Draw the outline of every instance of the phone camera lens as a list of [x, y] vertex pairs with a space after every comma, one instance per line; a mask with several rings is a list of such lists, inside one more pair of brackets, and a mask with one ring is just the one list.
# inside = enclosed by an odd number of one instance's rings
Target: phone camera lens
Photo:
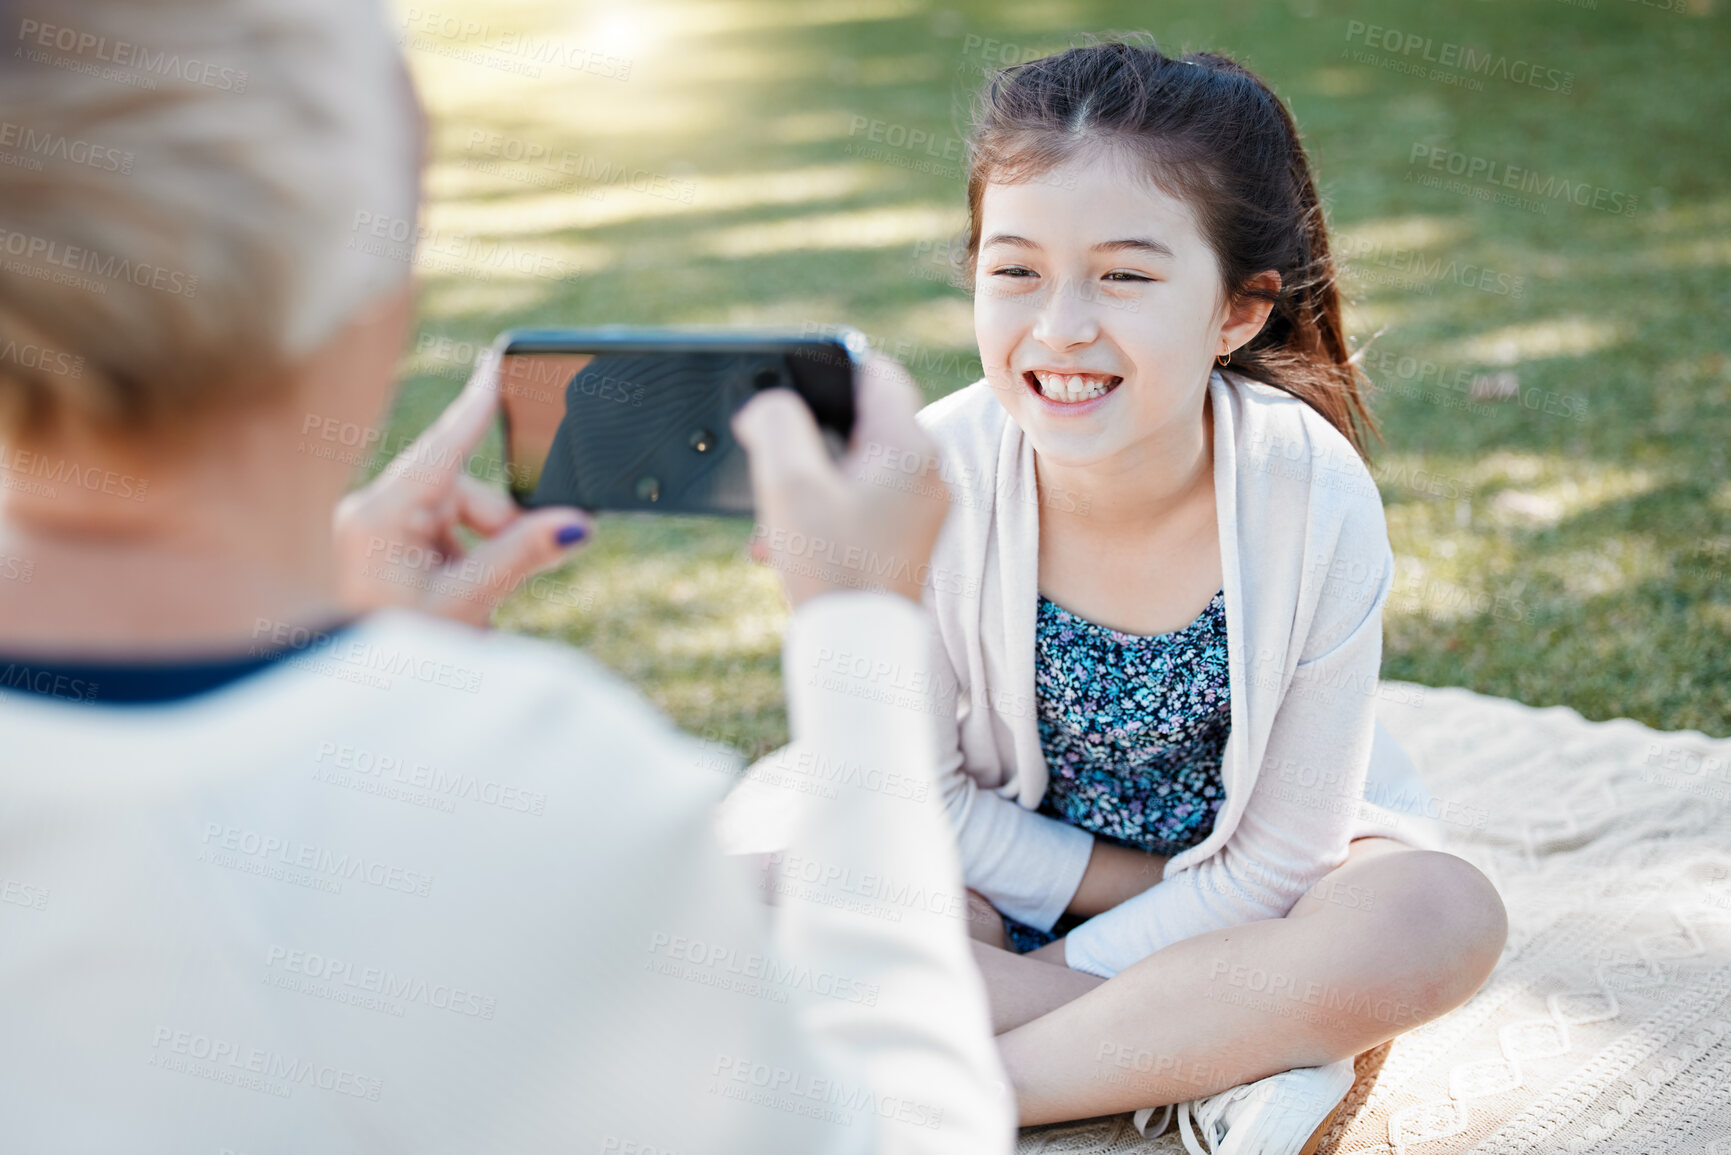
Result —
[[781, 375], [774, 369], [764, 369], [757, 372], [753, 379], [754, 386], [758, 389], [765, 389], [775, 387], [781, 383]]
[[706, 429], [698, 429], [689, 436], [688, 443], [693, 450], [699, 453], [705, 453], [714, 447], [715, 441], [714, 435]]
[[652, 476], [646, 476], [638, 480], [635, 489], [637, 499], [653, 503], [659, 500], [660, 488], [658, 479]]

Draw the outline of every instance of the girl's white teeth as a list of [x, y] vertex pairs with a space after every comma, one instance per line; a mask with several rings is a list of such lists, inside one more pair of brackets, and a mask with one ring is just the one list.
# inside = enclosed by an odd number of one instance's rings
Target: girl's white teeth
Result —
[[1098, 397], [1109, 391], [1109, 379], [1090, 375], [1076, 375], [1036, 372], [1034, 375], [1042, 393], [1050, 399], [1065, 402], [1078, 402]]

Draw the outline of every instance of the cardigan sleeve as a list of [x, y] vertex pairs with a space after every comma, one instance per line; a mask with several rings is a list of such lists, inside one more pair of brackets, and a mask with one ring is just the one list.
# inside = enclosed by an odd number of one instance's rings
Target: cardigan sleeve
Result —
[[827, 667], [829, 655], [843, 650], [858, 661], [820, 679], [788, 678], [789, 721], [796, 743], [833, 763], [857, 763], [863, 772], [837, 780], [834, 796], [808, 795], [783, 863], [782, 881], [795, 877], [798, 900], [778, 903], [777, 934], [787, 954], [815, 975], [848, 975], [883, 995], [862, 1003], [817, 996], [795, 1001], [810, 1033], [859, 1066], [878, 1102], [918, 1107], [919, 1126], [900, 1128], [873, 1150], [913, 1153], [1009, 1151], [1014, 1142], [1014, 1110], [991, 1037], [985, 993], [960, 916], [965, 909], [956, 854], [931, 790], [936, 764], [928, 730], [910, 718], [909, 701], [883, 692], [887, 671], [915, 671], [927, 660], [925, 615], [905, 599], [873, 592], [840, 592], [813, 598], [795, 614], [785, 639], [784, 666], [788, 671]]
[[947, 694], [938, 704], [936, 719], [939, 785], [961, 857], [966, 885], [985, 897], [1000, 912], [1037, 929], [1050, 930], [1076, 894], [1092, 853], [1094, 837], [1077, 827], [1023, 807], [1015, 801], [981, 786], [966, 768], [958, 712], [967, 691], [959, 682], [945, 647], [934, 631], [932, 663], [939, 672], [940, 685], [957, 688], [952, 700]]
[[[1344, 861], [1362, 798], [1373, 739], [1382, 636], [1382, 609], [1392, 582], [1393, 563], [1383, 530], [1379, 560], [1349, 583], [1364, 596], [1338, 599], [1316, 618], [1272, 723], [1266, 750], [1238, 825], [1220, 851], [1077, 927], [1066, 939], [1066, 962], [1073, 968], [1107, 978], [1168, 945], [1207, 931], [1285, 915], [1303, 894]], [[1335, 642], [1342, 610], [1362, 613], [1343, 640]], [[1250, 678], [1279, 676], [1277, 671], [1252, 669]]]

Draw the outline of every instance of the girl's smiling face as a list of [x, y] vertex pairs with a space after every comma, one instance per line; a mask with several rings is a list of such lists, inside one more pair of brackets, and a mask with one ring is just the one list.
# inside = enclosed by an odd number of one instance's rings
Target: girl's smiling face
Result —
[[988, 183], [981, 199], [975, 311], [976, 335], [987, 379], [1038, 452], [1054, 462], [1077, 466], [1105, 460], [1151, 438], [1196, 436], [1213, 358], [1253, 338], [1268, 314], [1269, 303], [1253, 297], [1229, 306], [1216, 260], [1190, 208], [1149, 181], [1137, 160], [1114, 148], [1091, 146], [1036, 180], [1010, 184]]

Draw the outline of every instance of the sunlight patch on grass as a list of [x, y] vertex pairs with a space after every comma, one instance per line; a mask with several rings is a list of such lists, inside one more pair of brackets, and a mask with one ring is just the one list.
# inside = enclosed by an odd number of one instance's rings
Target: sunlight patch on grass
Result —
[[1385, 607], [1385, 615], [1391, 627], [1401, 621], [1422, 621], [1434, 624], [1455, 623], [1478, 616], [1498, 603], [1498, 595], [1486, 593], [1477, 581], [1459, 582], [1435, 575], [1415, 559], [1407, 559], [1408, 563], [1400, 568]]
[[610, 5], [600, 11], [579, 15], [575, 33], [586, 45], [606, 55], [638, 61], [655, 52], [660, 46], [669, 24], [666, 13], [649, 4], [638, 1], [630, 5]]
[[[600, 229], [629, 222], [675, 218], [697, 212], [708, 213], [839, 199], [870, 191], [884, 183], [884, 174], [860, 165], [826, 165], [701, 177], [637, 170], [649, 175], [695, 182], [689, 202], [674, 195], [657, 195], [629, 187], [629, 178], [592, 186], [601, 196], [584, 195], [585, 180], [573, 177], [569, 188], [492, 200], [459, 198], [513, 189], [511, 178], [478, 173], [457, 162], [436, 166], [428, 176], [440, 198], [441, 222], [473, 232], [535, 236], [571, 230]], [[680, 187], [663, 178], [648, 186], [667, 192]]]
[[1636, 217], [1637, 226], [1644, 235], [1664, 234], [1690, 230], [1704, 230], [1731, 226], [1731, 199], [1694, 201], [1669, 205], [1661, 211], [1656, 210]]
[[689, 3], [667, 6], [672, 19], [687, 35], [706, 35], [799, 27], [815, 27], [837, 24], [894, 20], [922, 14], [926, 7], [922, 0], [801, 0], [797, 4], [783, 0], [693, 0]]
[[549, 285], [532, 277], [511, 280], [483, 279], [453, 273], [441, 275], [422, 275], [418, 277], [420, 313], [424, 318], [456, 319], [472, 317], [507, 317], [515, 312], [531, 310], [541, 305], [548, 297]]
[[771, 205], [789, 205], [847, 197], [881, 188], [887, 183], [887, 172], [856, 164], [837, 164], [778, 170], [757, 170], [706, 177], [699, 184], [697, 202], [704, 211], [736, 210]]
[[1510, 325], [1466, 340], [1458, 345], [1459, 354], [1469, 360], [1494, 365], [1512, 365], [1525, 361], [1568, 356], [1577, 357], [1607, 349], [1626, 340], [1630, 332], [1629, 326], [1619, 321], [1575, 315], [1555, 319]]
[[[607, 138], [640, 139], [646, 134], [699, 135], [724, 128], [725, 104], [699, 101], [695, 95], [670, 87], [651, 89], [632, 80], [621, 81], [552, 64], [540, 65], [541, 76], [534, 76], [414, 48], [411, 43], [408, 58], [429, 112], [440, 121], [440, 145], [448, 145], [451, 139], [465, 140], [469, 126], [479, 124], [503, 131], [509, 126], [546, 125], [547, 131], [592, 142]], [[580, 53], [582, 44], [574, 38], [563, 46]], [[440, 43], [439, 48], [464, 48], [459, 42]], [[511, 62], [510, 55], [494, 54], [500, 62]]]
[[[1343, 319], [1350, 334], [1368, 336], [1380, 333], [1396, 333], [1409, 330], [1409, 325], [1427, 315], [1427, 309], [1421, 301], [1412, 299], [1402, 302], [1377, 296], [1380, 286], [1370, 285], [1362, 288], [1357, 295], [1347, 298], [1343, 303]], [[1367, 342], [1361, 339], [1358, 345], [1363, 346]]]
[[740, 258], [809, 250], [880, 249], [948, 235], [961, 227], [961, 211], [956, 206], [931, 203], [917, 203], [803, 217], [769, 223], [735, 226], [714, 231], [700, 243], [700, 250], [717, 257]]
[[794, 111], [771, 119], [763, 126], [767, 138], [786, 144], [804, 144], [832, 141], [844, 136], [854, 114], [834, 109]]
[[[419, 260], [431, 266], [427, 271], [433, 275], [471, 262], [479, 266], [493, 263], [499, 267], [483, 274], [509, 280], [515, 276], [559, 275], [573, 269], [587, 271], [611, 266], [617, 258], [612, 245], [550, 237], [550, 230], [526, 228], [514, 201], [488, 202], [437, 202], [426, 211], [422, 220], [425, 232], [418, 249]], [[557, 262], [540, 264], [538, 273], [527, 255]], [[526, 258], [521, 262], [509, 259], [512, 255]], [[518, 272], [518, 265], [531, 271]]]
[[1553, 526], [1560, 522], [1567, 511], [1567, 507], [1563, 500], [1554, 494], [1517, 490], [1505, 490], [1494, 497], [1490, 503], [1492, 511], [1507, 523], [1538, 527]]
[[1552, 474], [1563, 471], [1565, 475], [1547, 484], [1518, 489], [1512, 488], [1499, 491], [1489, 504], [1494, 524], [1532, 528], [1556, 525], [1564, 519], [1613, 502], [1628, 500], [1656, 490], [1664, 479], [1649, 470], [1592, 463], [1559, 461], [1561, 469], [1546, 470]]
[[[1616, 595], [1668, 577], [1672, 554], [1650, 535], [1627, 533], [1597, 535], [1588, 546], [1538, 552], [1524, 546], [1536, 534], [1564, 532], [1567, 521], [1656, 492], [1671, 479], [1657, 471], [1560, 455], [1500, 451], [1475, 462], [1434, 462], [1426, 478], [1448, 482], [1448, 493], [1470, 493], [1467, 520], [1455, 501], [1422, 499], [1389, 503], [1387, 509], [1390, 540], [1397, 558], [1397, 577], [1388, 608], [1391, 632], [1402, 638], [1401, 629], [1502, 622], [1522, 626], [1545, 614], [1568, 614], [1587, 599]], [[1392, 467], [1399, 477], [1415, 463], [1396, 461]]]
[[1317, 70], [1311, 74], [1310, 83], [1320, 94], [1333, 98], [1355, 97], [1366, 93], [1371, 87], [1372, 74], [1363, 69], [1350, 69], [1342, 67], [1326, 67]]
[[1668, 557], [1649, 540], [1630, 535], [1608, 537], [1590, 547], [1546, 556], [1537, 562], [1534, 569], [1558, 582], [1564, 597], [1576, 603], [1632, 589], [1643, 582], [1667, 577], [1670, 569]]
[[1456, 218], [1428, 215], [1417, 215], [1404, 217], [1377, 218], [1341, 226], [1335, 230], [1338, 242], [1334, 248], [1349, 257], [1354, 251], [1375, 247], [1406, 249], [1426, 249], [1463, 240], [1472, 234], [1466, 223]]
[[501, 232], [534, 235], [565, 230], [596, 229], [639, 220], [656, 220], [691, 213], [699, 196], [695, 174], [654, 169], [584, 155], [565, 170], [486, 161], [496, 167], [490, 171], [466, 157], [428, 167], [427, 190], [451, 212], [452, 221], [478, 220]]
[[1539, 558], [1525, 557], [1507, 539], [1484, 535], [1433, 535], [1397, 543], [1397, 574], [1386, 610], [1390, 632], [1397, 636], [1419, 623], [1456, 626], [1504, 621], [1522, 626], [1544, 616], [1566, 616], [1586, 600], [1629, 594], [1644, 583], [1667, 579], [1670, 569], [1669, 553], [1653, 540], [1636, 534], [1610, 537], [1583, 548], [1548, 553]]
[[[953, 137], [961, 106], [998, 55], [1062, 48], [1080, 30], [1147, 26], [1169, 47], [1219, 46], [1245, 56], [1295, 101], [1337, 229], [1336, 246], [1361, 297], [1347, 319], [1354, 338], [1409, 364], [1436, 363], [1435, 386], [1378, 360], [1376, 409], [1388, 441], [1375, 453], [1398, 574], [1386, 621], [1384, 675], [1575, 706], [1589, 714], [1727, 732], [1731, 607], [1731, 490], [1731, 366], [1722, 329], [1731, 233], [1724, 154], [1698, 145], [1702, 126], [1724, 123], [1724, 23], [1688, 22], [1634, 5], [1597, 6], [1603, 42], [1544, 6], [1475, 4], [1449, 14], [1437, 34], [1553, 54], [1581, 73], [1572, 104], [1510, 86], [1472, 92], [1336, 62], [1342, 31], [1310, 0], [1230, 7], [1180, 0], [1154, 11], [1122, 0], [813, 0], [636, 0], [625, 6], [550, 0], [441, 0], [440, 14], [632, 59], [629, 81], [545, 65], [538, 77], [452, 56], [452, 41], [409, 52], [436, 129], [428, 224], [539, 253], [549, 237], [583, 269], [575, 281], [433, 274], [423, 278], [423, 332], [474, 342], [519, 319], [800, 326], [813, 321], [850, 323], [905, 361], [932, 398], [973, 378], [970, 304], [910, 249], [959, 232], [964, 210], [954, 183], [848, 151], [868, 137], [858, 118]], [[557, 580], [569, 597], [512, 602], [500, 624], [578, 645], [628, 678], [682, 723], [758, 755], [785, 739], [777, 635], [787, 615], [772, 575], [739, 557], [747, 527], [603, 516], [599, 534]], [[1578, 211], [1560, 202], [1541, 215], [1417, 184], [1410, 152], [1421, 139], [1522, 169], [1640, 196], [1633, 216]], [[392, 436], [411, 436], [460, 385], [464, 360], [413, 355]], [[575, 174], [480, 164], [498, 135], [577, 162]], [[1430, 271], [1440, 257], [1527, 278], [1519, 298]], [[694, 182], [690, 203], [599, 180], [616, 166]], [[1519, 393], [1501, 402], [1468, 402], [1474, 375], [1517, 372]], [[1422, 27], [1444, 18], [1404, 0], [1384, 20]]]
[[1717, 236], [1646, 247], [1627, 263], [1644, 270], [1664, 270], [1684, 268], [1704, 268], [1731, 267], [1731, 237]]
[[1480, 484], [1500, 482], [1522, 484], [1536, 481], [1545, 476], [1552, 466], [1554, 459], [1541, 454], [1508, 450], [1501, 450], [1483, 456], [1473, 471], [1474, 479]]

